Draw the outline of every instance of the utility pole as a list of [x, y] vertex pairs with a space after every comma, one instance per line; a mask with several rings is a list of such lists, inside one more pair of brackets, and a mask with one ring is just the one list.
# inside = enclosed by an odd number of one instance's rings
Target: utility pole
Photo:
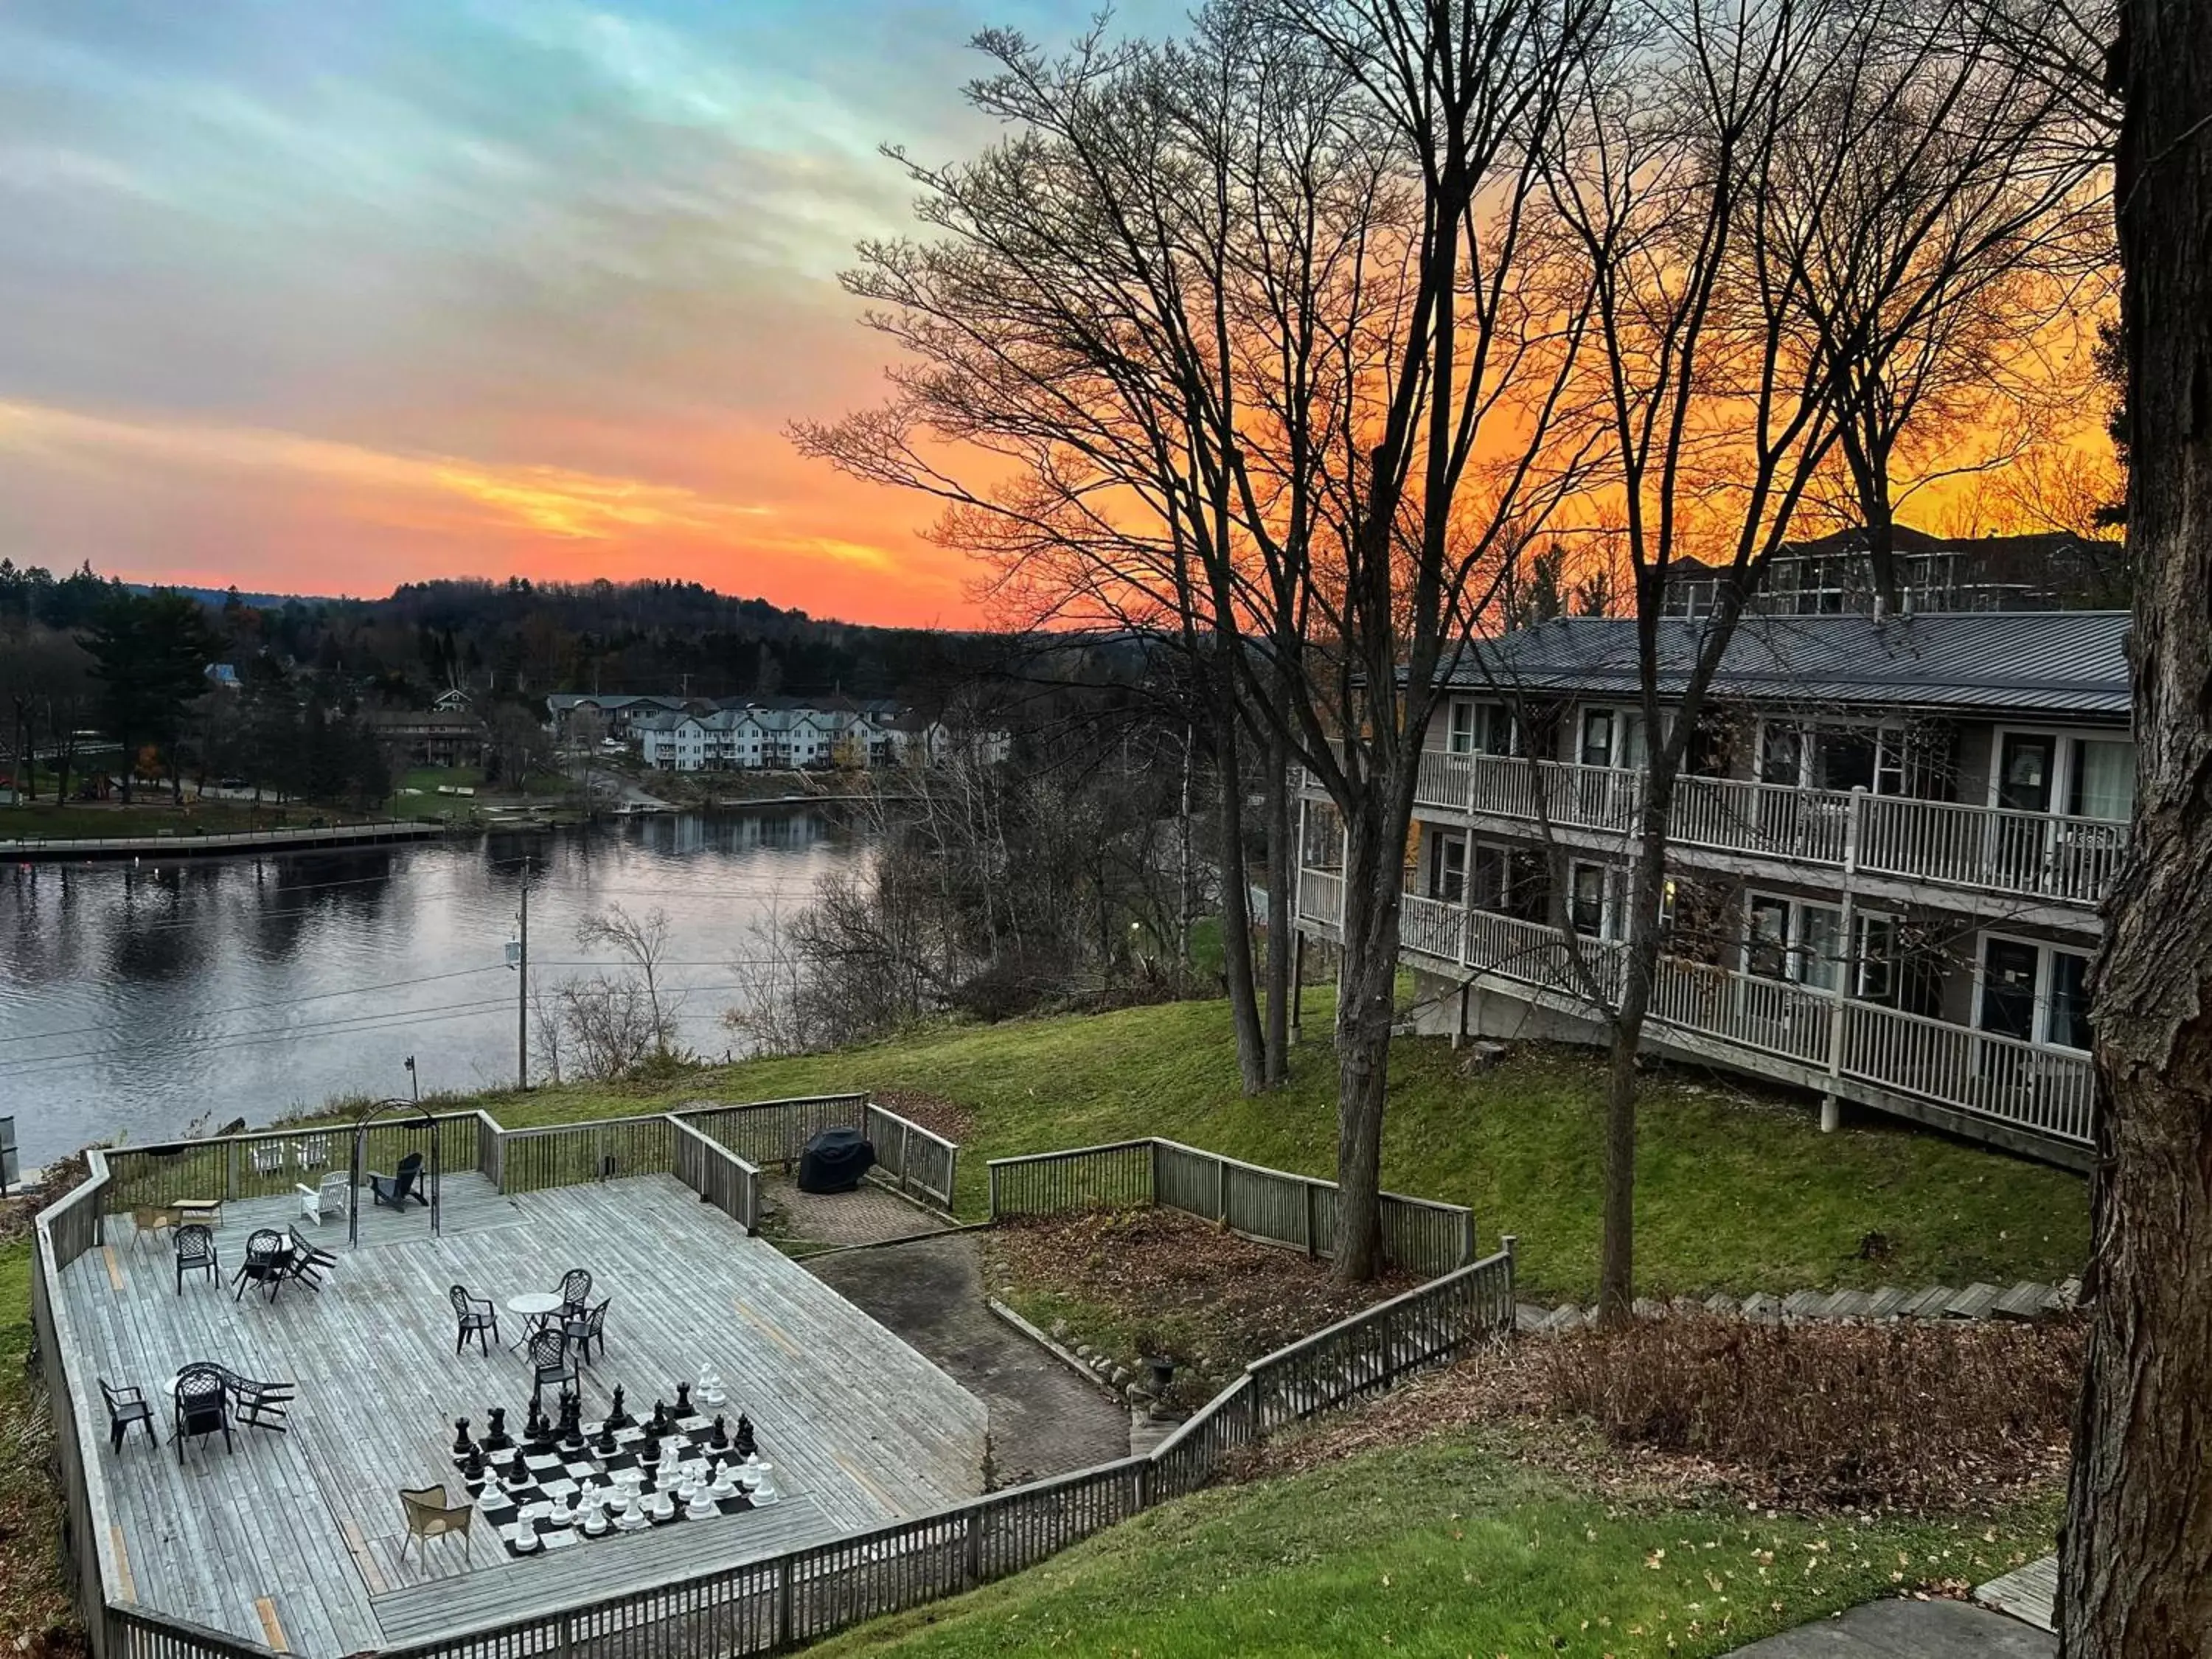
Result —
[[520, 1089], [525, 1091], [528, 1090], [528, 963], [527, 862], [526, 859], [523, 881], [520, 888], [518, 977], [518, 1078]]

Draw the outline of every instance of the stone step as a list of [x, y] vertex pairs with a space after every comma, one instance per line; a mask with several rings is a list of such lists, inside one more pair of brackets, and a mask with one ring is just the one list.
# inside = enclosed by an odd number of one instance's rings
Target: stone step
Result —
[[1736, 1316], [1741, 1311], [1741, 1306], [1736, 1299], [1723, 1294], [1716, 1294], [1707, 1299], [1703, 1305], [1708, 1312], [1724, 1317]]
[[1865, 1316], [1875, 1319], [1885, 1319], [1899, 1316], [1917, 1293], [1892, 1286], [1881, 1286], [1870, 1294]]
[[2052, 1287], [2034, 1281], [2021, 1281], [2014, 1285], [1997, 1299], [1991, 1311], [1995, 1316], [2018, 1320], [2033, 1320], [2043, 1315], [2053, 1293]]
[[1803, 1318], [1814, 1316], [1823, 1310], [1829, 1298], [1826, 1293], [1814, 1291], [1801, 1290], [1790, 1293], [1783, 1298], [1781, 1305], [1784, 1312], [1792, 1317]]
[[2002, 1287], [1977, 1280], [1962, 1290], [1946, 1304], [1943, 1310], [1945, 1316], [1956, 1319], [1978, 1320], [1986, 1318], [2003, 1292]]
[[1942, 1317], [1952, 1299], [1960, 1293], [1955, 1288], [1939, 1285], [1926, 1288], [1909, 1297], [1899, 1310], [1899, 1316], [1931, 1319]]
[[1865, 1316], [1871, 1301], [1868, 1294], [1860, 1291], [1845, 1289], [1834, 1293], [1824, 1299], [1819, 1310], [1817, 1316], [1828, 1319], [1855, 1319]]

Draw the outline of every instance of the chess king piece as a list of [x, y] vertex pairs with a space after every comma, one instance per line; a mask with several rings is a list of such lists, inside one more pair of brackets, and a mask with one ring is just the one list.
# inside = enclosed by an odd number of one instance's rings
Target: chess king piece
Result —
[[453, 1449], [453, 1461], [457, 1468], [464, 1465], [475, 1448], [469, 1434], [470, 1419], [465, 1416], [455, 1419], [455, 1434]]
[[512, 1443], [504, 1428], [505, 1407], [489, 1407], [486, 1408], [487, 1422], [487, 1431], [482, 1443], [486, 1452], [496, 1452], [506, 1449]]
[[733, 1449], [740, 1457], [750, 1457], [757, 1450], [754, 1429], [748, 1416], [741, 1413], [738, 1418]]

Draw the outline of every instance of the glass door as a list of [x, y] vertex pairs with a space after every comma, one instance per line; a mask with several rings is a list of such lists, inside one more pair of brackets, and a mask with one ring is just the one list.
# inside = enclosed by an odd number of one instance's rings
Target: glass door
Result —
[[2050, 734], [2008, 732], [2002, 735], [1998, 756], [1997, 805], [2007, 815], [1996, 822], [1994, 849], [1998, 884], [2018, 890], [2035, 890], [2040, 888], [2052, 799], [2057, 739]]

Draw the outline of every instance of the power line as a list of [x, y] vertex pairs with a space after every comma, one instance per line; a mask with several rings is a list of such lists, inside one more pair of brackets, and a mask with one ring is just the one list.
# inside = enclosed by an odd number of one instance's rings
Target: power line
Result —
[[[479, 967], [370, 985], [353, 987], [289, 998], [260, 1000], [254, 1003], [211, 1010], [192, 1011], [189, 1017], [193, 1019], [210, 1019], [237, 1013], [254, 1013], [264, 1009], [297, 1005], [317, 1000], [358, 995], [441, 981], [496, 970], [504, 965], [496, 962]], [[108, 1031], [113, 1028], [107, 1023], [0, 1036], [0, 1043], [30, 1042]]]

